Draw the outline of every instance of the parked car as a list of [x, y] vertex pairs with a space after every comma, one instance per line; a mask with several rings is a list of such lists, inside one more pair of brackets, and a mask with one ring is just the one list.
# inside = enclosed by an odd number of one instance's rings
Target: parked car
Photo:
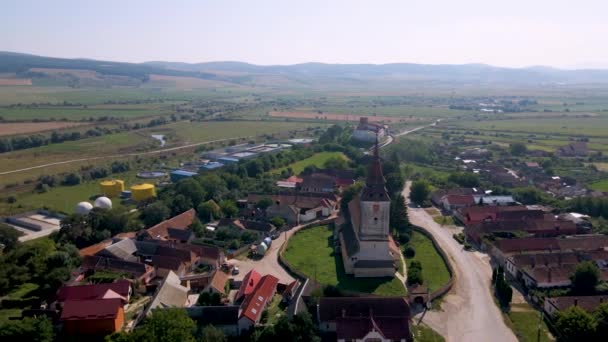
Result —
[[232, 275], [238, 275], [240, 271], [238, 267], [237, 266], [233, 266], [235, 267], [232, 270]]

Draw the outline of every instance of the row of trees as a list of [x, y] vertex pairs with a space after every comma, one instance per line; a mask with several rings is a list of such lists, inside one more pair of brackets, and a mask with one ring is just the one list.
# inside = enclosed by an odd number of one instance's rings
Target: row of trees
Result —
[[123, 124], [116, 128], [111, 129], [104, 127], [97, 127], [88, 130], [82, 133], [78, 131], [66, 132], [53, 131], [49, 136], [41, 134], [35, 134], [27, 136], [17, 136], [10, 138], [4, 138], [0, 139], [0, 153], [32, 148], [68, 141], [72, 141], [109, 134], [119, 133], [120, 132], [145, 128], [153, 127], [166, 124], [169, 122], [166, 118], [162, 117], [161, 118], [153, 119], [147, 123]]
[[513, 291], [511, 287], [506, 280], [503, 268], [499, 266], [498, 268], [494, 268], [492, 274], [492, 285], [494, 286], [495, 294], [502, 308], [507, 308], [510, 304], [512, 299]]

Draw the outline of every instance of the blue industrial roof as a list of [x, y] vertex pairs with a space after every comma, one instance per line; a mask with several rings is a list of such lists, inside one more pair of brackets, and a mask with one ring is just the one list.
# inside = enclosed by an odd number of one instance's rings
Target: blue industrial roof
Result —
[[201, 166], [201, 168], [208, 169], [208, 170], [213, 169], [219, 168], [224, 166], [224, 164], [217, 162], [211, 162]]
[[194, 176], [198, 174], [196, 172], [192, 172], [184, 170], [175, 170], [170, 173], [172, 174], [184, 176]]
[[240, 160], [236, 158], [226, 157], [220, 157], [222, 158], [218, 158], [218, 160], [230, 162], [237, 162]]

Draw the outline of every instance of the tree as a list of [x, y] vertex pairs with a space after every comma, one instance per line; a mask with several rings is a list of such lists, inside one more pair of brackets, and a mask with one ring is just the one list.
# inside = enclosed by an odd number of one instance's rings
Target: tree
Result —
[[203, 201], [207, 195], [204, 188], [201, 184], [193, 178], [187, 178], [181, 180], [175, 185], [175, 189], [176, 193], [184, 196], [189, 199], [192, 204], [197, 205]]
[[347, 162], [343, 157], [339, 156], [335, 156], [337, 157], [331, 157], [326, 160], [323, 165], [325, 169], [346, 169], [348, 165], [347, 166]]
[[7, 320], [0, 324], [0, 340], [7, 341], [21, 341], [44, 342], [52, 342], [54, 338], [53, 326], [49, 319], [45, 318], [23, 318], [25, 319], [12, 321]]
[[400, 194], [393, 197], [390, 204], [390, 212], [389, 223], [391, 228], [397, 231], [400, 235], [404, 235], [409, 233], [410, 226], [406, 204], [404, 196]]
[[225, 335], [222, 330], [218, 329], [211, 325], [206, 325], [201, 331], [200, 337], [199, 341], [204, 342], [224, 342], [227, 340]]
[[238, 213], [238, 209], [234, 201], [230, 200], [222, 200], [219, 205], [222, 211], [226, 217], [234, 217]]
[[599, 277], [600, 273], [598, 267], [594, 261], [585, 261], [577, 265], [575, 272], [571, 278], [573, 289], [574, 292], [581, 295], [589, 295], [595, 293], [595, 288], [599, 281]]
[[10, 250], [18, 243], [18, 239], [22, 234], [14, 228], [4, 224], [0, 223], [0, 244], [4, 245], [5, 250]]
[[193, 320], [189, 318], [185, 310], [178, 308], [169, 308], [167, 309], [159, 309], [153, 310], [152, 315], [144, 321], [143, 327], [134, 330], [137, 340], [141, 341], [158, 342], [195, 342], [194, 335], [196, 324]]
[[457, 173], [453, 173], [448, 177], [448, 181], [456, 184], [463, 187], [478, 187], [480, 183], [479, 182], [479, 178], [476, 174], [472, 173], [458, 172]]
[[401, 173], [399, 172], [394, 172], [386, 175], [386, 186], [387, 190], [391, 195], [394, 194], [399, 193], [402, 191], [404, 184], [404, 179]]
[[421, 284], [419, 285], [423, 284], [422, 266], [420, 262], [415, 260], [413, 261], [412, 261], [407, 269], [407, 279], [408, 285]]
[[170, 209], [161, 201], [156, 201], [143, 209], [141, 213], [141, 218], [143, 222], [146, 227], [151, 227], [165, 220], [170, 217], [171, 213]]
[[64, 179], [63, 184], [66, 185], [71, 186], [76, 185], [81, 183], [81, 176], [75, 173], [69, 173]]
[[209, 222], [213, 220], [221, 217], [221, 209], [219, 205], [212, 200], [210, 200], [200, 204], [197, 208], [197, 212], [200, 220], [203, 222]]
[[597, 324], [596, 333], [597, 336], [608, 336], [608, 303], [604, 303], [599, 305], [596, 309], [593, 314]]
[[572, 307], [557, 313], [554, 321], [556, 329], [559, 333], [559, 337], [558, 341], [568, 342], [573, 341], [590, 341], [594, 339], [597, 325], [593, 318], [594, 317], [583, 309], [577, 306], [572, 306]]
[[506, 280], [504, 274], [504, 270], [502, 267], [498, 267], [495, 277], [493, 273], [493, 281], [495, 289], [495, 293], [502, 307], [508, 307], [512, 299], [512, 289]]
[[211, 295], [207, 292], [202, 292], [199, 296], [198, 301], [198, 305], [203, 306], [208, 306], [210, 303], [211, 299]]
[[514, 143], [510, 144], [509, 148], [511, 155], [516, 156], [520, 156], [524, 155], [527, 151], [527, 148], [525, 144], [516, 142], [517, 143]]
[[273, 205], [273, 200], [269, 197], [265, 197], [261, 199], [256, 203], [256, 207], [262, 210], [266, 210], [269, 207]]
[[411, 186], [410, 199], [413, 202], [421, 204], [427, 199], [430, 193], [430, 187], [427, 181], [422, 180], [418, 180], [413, 182]]
[[277, 216], [270, 218], [270, 223], [274, 225], [277, 229], [281, 229], [286, 223], [286, 221], [282, 218]]

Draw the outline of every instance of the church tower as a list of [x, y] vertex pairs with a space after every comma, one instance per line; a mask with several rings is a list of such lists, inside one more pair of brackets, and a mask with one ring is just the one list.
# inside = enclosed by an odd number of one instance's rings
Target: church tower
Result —
[[387, 191], [385, 185], [379, 153], [378, 140], [376, 139], [373, 156], [364, 188], [361, 194], [361, 219], [358, 234], [360, 240], [388, 241], [389, 236], [389, 227], [390, 199]]

